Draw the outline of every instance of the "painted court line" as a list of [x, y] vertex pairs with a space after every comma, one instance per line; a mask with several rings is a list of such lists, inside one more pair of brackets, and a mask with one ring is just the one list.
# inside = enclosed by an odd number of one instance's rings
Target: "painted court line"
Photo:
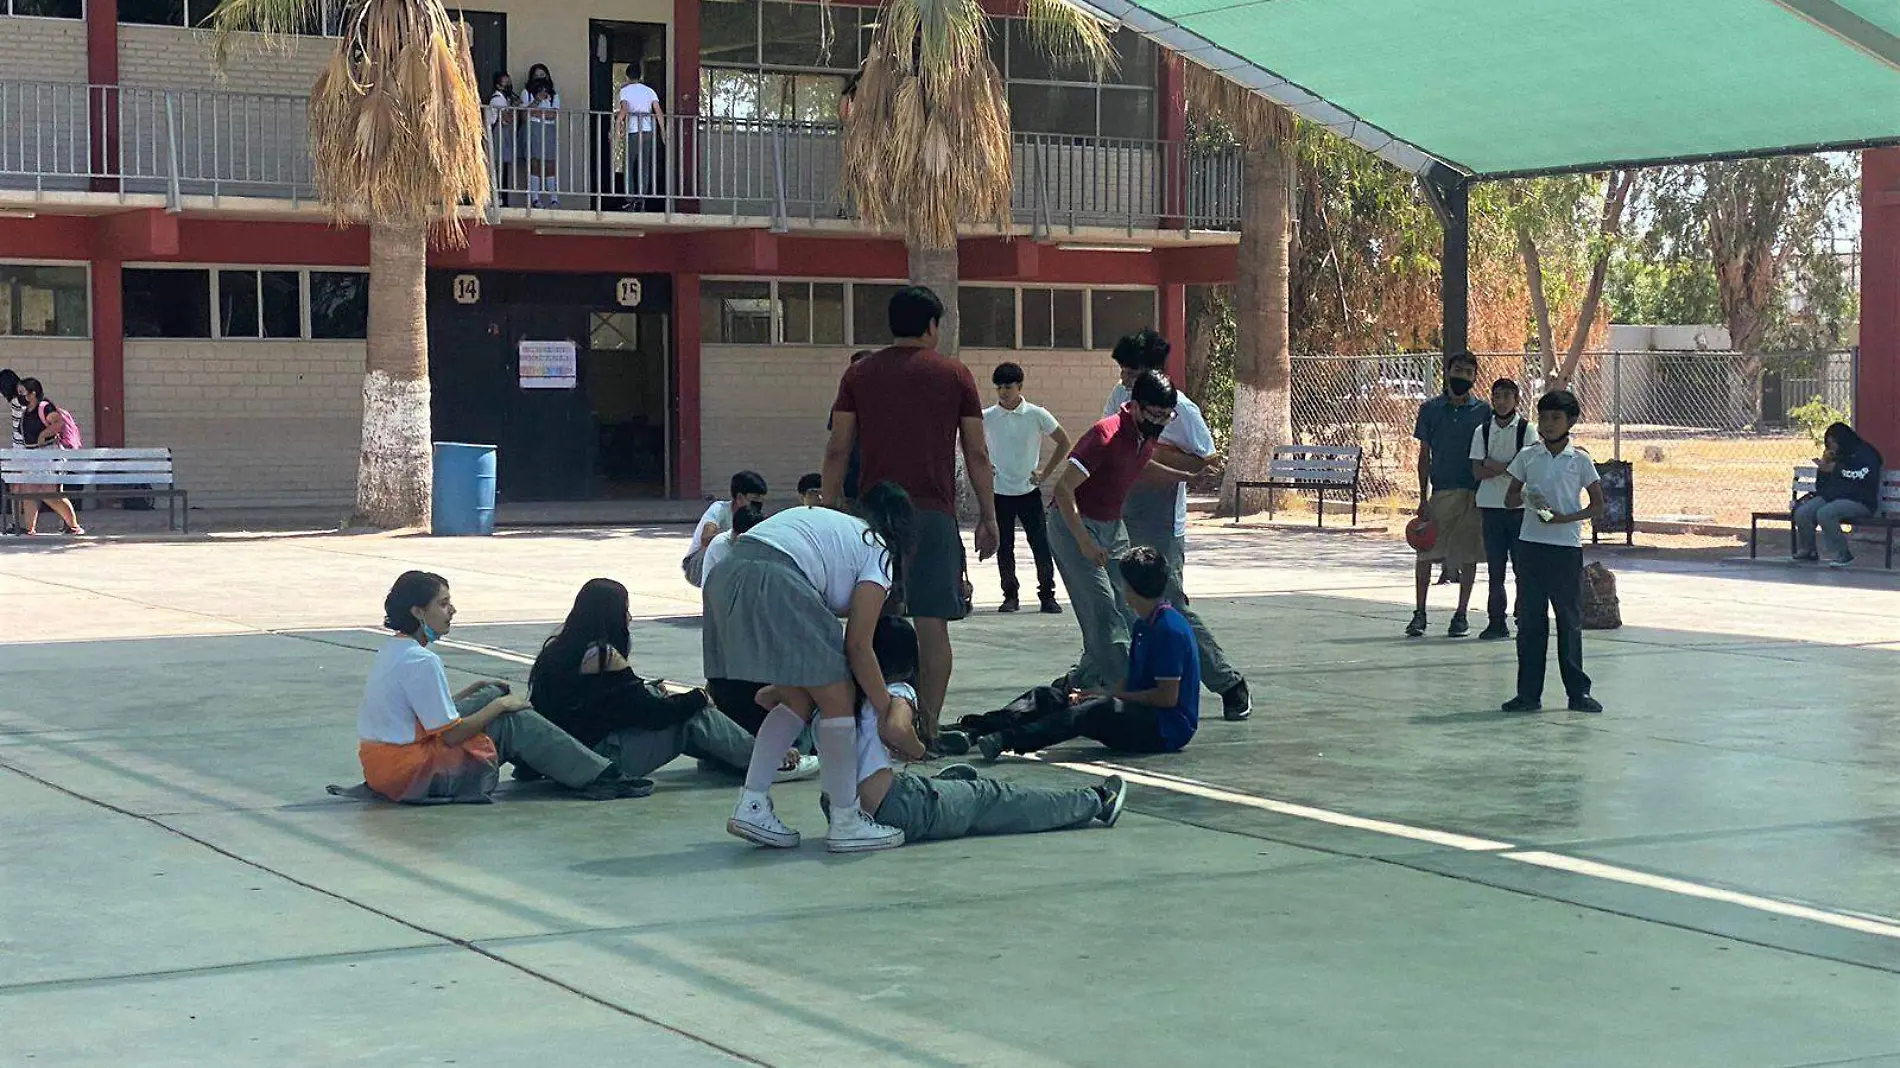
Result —
[[1900, 924], [1829, 911], [1794, 903], [1737, 892], [1568, 856], [1539, 851], [1523, 851], [1501, 854], [1508, 859], [1555, 870], [1664, 891], [1685, 896], [1737, 905], [1763, 912], [1800, 919], [1887, 938], [1900, 938]]
[[[1900, 921], [1865, 914], [1836, 912], [1538, 850], [1519, 850], [1515, 844], [1345, 813], [1233, 791], [1193, 779], [1102, 762], [1047, 762], [1051, 766], [1094, 775], [1119, 775], [1128, 782], [1302, 819], [1475, 853], [1493, 853], [1511, 861], [1721, 903], [1886, 938], [1900, 939]], [[518, 652], [444, 637], [437, 644], [531, 666], [533, 658]]]
[[1116, 774], [1128, 781], [1175, 792], [1335, 825], [1474, 852], [1490, 852], [1515, 862], [1717, 902], [1887, 938], [1900, 939], [1900, 921], [1870, 914], [1837, 912], [1543, 851], [1518, 849], [1512, 844], [1352, 815], [1230, 791], [1194, 780], [1106, 763], [1050, 762], [1052, 766], [1096, 775]]
[[1097, 774], [1117, 774], [1128, 781], [1274, 813], [1472, 852], [1496, 852], [1514, 848], [1513, 844], [1353, 815], [1231, 791], [1190, 780], [1099, 763], [1052, 763], [1057, 767]]

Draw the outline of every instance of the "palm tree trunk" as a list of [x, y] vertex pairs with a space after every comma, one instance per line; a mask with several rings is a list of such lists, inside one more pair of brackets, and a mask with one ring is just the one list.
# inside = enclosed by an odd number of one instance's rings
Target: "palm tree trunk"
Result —
[[[1236, 331], [1234, 423], [1222, 489], [1222, 501], [1232, 501], [1235, 480], [1264, 480], [1274, 448], [1293, 441], [1290, 404], [1289, 258], [1291, 181], [1294, 173], [1288, 144], [1271, 137], [1258, 137], [1243, 145], [1243, 201], [1234, 306]], [[1242, 502], [1243, 511], [1258, 510], [1258, 500]]]
[[353, 525], [384, 529], [430, 525], [432, 480], [430, 386], [428, 371], [426, 303], [427, 226], [370, 226], [370, 288], [361, 454]]
[[1215, 330], [1220, 311], [1213, 288], [1205, 285], [1187, 287], [1187, 325], [1186, 380], [1184, 387], [1188, 396], [1202, 402], [1206, 400], [1215, 340]]

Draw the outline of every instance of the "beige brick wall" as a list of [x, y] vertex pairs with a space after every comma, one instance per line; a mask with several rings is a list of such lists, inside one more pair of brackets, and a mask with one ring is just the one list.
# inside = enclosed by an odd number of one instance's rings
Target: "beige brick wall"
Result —
[[[800, 475], [820, 469], [826, 439], [825, 422], [849, 354], [835, 347], [706, 345], [701, 352], [701, 483], [706, 494], [720, 495], [734, 471], [750, 468], [764, 474], [777, 501], [789, 500]], [[985, 406], [995, 401], [989, 378], [995, 364], [1009, 359], [1025, 368], [1028, 397], [1051, 410], [1074, 437], [1100, 417], [1101, 406], [1118, 377], [1107, 352], [1027, 350], [1021, 351], [965, 350], [962, 356], [976, 378]]]
[[352, 501], [360, 436], [364, 343], [359, 341], [126, 341], [127, 444], [173, 448], [179, 483], [200, 507], [347, 506]]
[[0, 17], [0, 53], [6, 56], [5, 80], [31, 83], [85, 83], [88, 79], [85, 24], [82, 20], [20, 17]]
[[120, 24], [120, 79], [125, 86], [179, 88], [307, 95], [337, 44], [332, 38], [300, 37], [291, 39], [285, 48], [257, 48], [255, 36], [243, 35], [235, 47], [222, 79], [213, 63], [208, 32], [174, 27]]
[[95, 426], [92, 343], [87, 339], [17, 337], [0, 337], [0, 368], [11, 368], [21, 376], [40, 379], [48, 397], [62, 408], [69, 409], [76, 414], [85, 444], [95, 444]]

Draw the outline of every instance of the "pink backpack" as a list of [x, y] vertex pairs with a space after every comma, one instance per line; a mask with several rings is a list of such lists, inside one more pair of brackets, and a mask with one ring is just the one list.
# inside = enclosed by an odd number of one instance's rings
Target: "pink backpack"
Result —
[[[75, 418], [68, 409], [56, 409], [62, 418], [56, 440], [61, 449], [78, 449], [83, 448], [81, 434]], [[42, 401], [39, 413], [43, 421], [47, 420], [51, 407], [50, 402]]]

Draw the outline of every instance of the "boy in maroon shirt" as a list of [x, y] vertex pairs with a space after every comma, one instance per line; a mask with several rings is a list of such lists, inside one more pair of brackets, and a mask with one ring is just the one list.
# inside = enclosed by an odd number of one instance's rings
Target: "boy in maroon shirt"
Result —
[[933, 742], [952, 672], [953, 658], [947, 622], [965, 616], [962, 586], [966, 559], [956, 516], [956, 456], [959, 444], [981, 514], [974, 538], [980, 560], [996, 552], [998, 537], [991, 464], [985, 437], [981, 401], [973, 375], [965, 365], [935, 351], [944, 308], [927, 287], [900, 289], [890, 300], [889, 321], [895, 345], [854, 362], [843, 375], [832, 412], [832, 429], [823, 464], [823, 495], [827, 504], [842, 505], [841, 489], [855, 444], [861, 456], [860, 487], [891, 480], [909, 492], [917, 517], [913, 558], [901, 563], [892, 597], [915, 622], [919, 645], [918, 690], [928, 744]]
[[[1127, 676], [1131, 619], [1124, 599], [1121, 576], [1107, 565], [1129, 549], [1129, 541], [1122, 519], [1125, 498], [1154, 458], [1159, 436], [1174, 416], [1178, 393], [1165, 374], [1147, 369], [1134, 379], [1130, 401], [1115, 414], [1095, 423], [1076, 443], [1055, 492], [1047, 523], [1051, 549], [1083, 635], [1083, 651], [1076, 665], [1056, 685], [1057, 689], [1113, 691]], [[1160, 473], [1186, 479], [1189, 475], [1154, 464]]]

